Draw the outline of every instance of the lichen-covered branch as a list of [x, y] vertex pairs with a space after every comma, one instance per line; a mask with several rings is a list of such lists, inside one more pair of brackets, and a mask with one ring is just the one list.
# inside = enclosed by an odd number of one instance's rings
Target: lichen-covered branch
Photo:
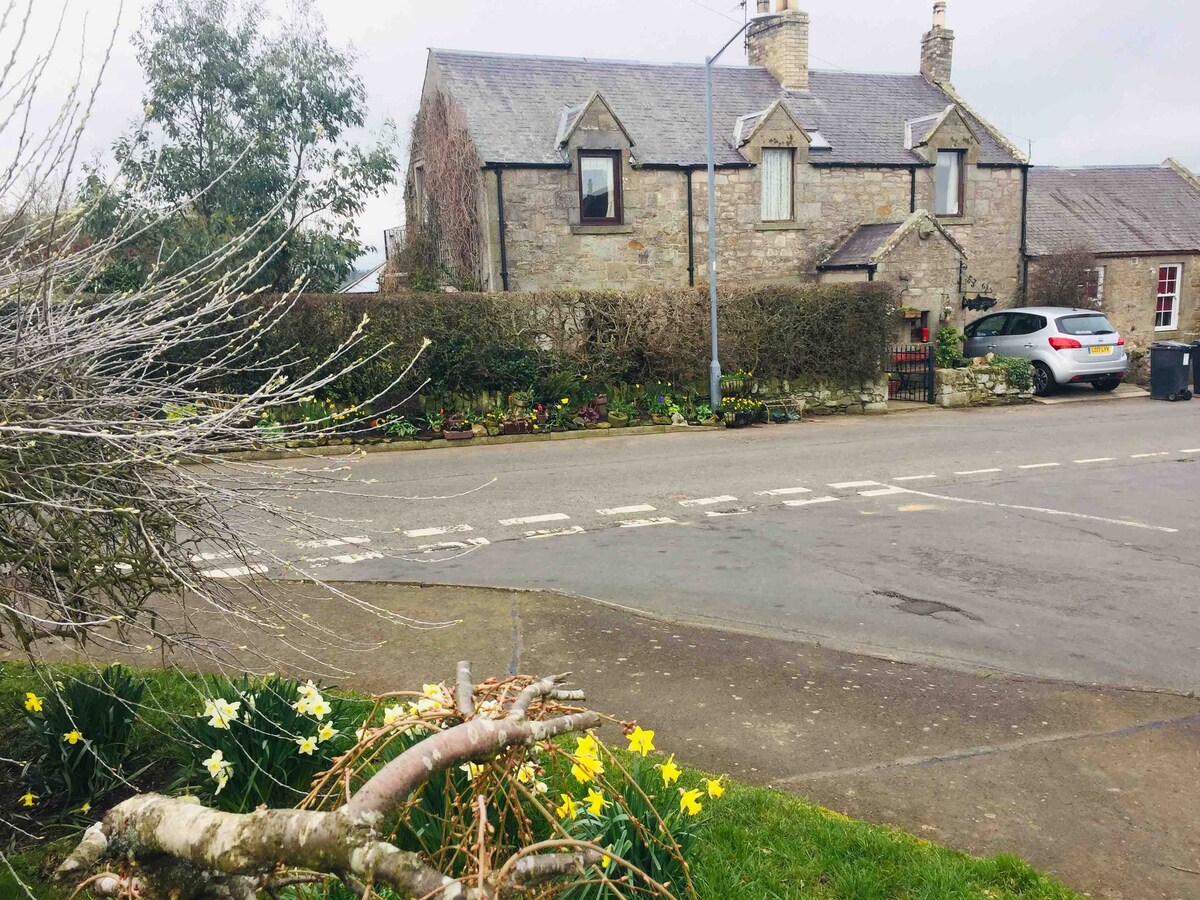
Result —
[[[104, 861], [116, 864], [116, 870], [89, 885], [94, 894], [115, 896], [132, 892], [144, 900], [250, 900], [283, 870], [302, 870], [390, 888], [405, 897], [433, 900], [498, 900], [529, 885], [583, 871], [600, 860], [600, 853], [587, 845], [571, 846], [572, 852], [517, 856], [493, 873], [470, 885], [433, 868], [418, 854], [399, 849], [382, 838], [384, 818], [402, 808], [415, 791], [437, 774], [469, 761], [485, 760], [512, 747], [532, 744], [600, 725], [600, 715], [590, 711], [554, 713], [555, 706], [537, 710], [546, 718], [533, 717], [530, 705], [556, 691], [562, 675], [532, 682], [500, 717], [475, 716], [419, 741], [375, 773], [345, 804], [333, 810], [261, 809], [243, 815], [205, 807], [193, 799], [152, 794], [135, 796], [115, 806], [100, 822], [91, 826], [55, 874], [63, 882], [78, 882]], [[461, 679], [470, 667], [460, 663], [460, 698], [474, 696], [474, 685], [461, 686]], [[120, 875], [120, 867], [136, 861], [136, 875]]]

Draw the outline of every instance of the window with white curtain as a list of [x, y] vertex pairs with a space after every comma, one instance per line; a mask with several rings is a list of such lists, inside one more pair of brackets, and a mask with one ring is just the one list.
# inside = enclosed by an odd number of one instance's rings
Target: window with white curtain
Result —
[[789, 221], [793, 219], [794, 148], [763, 148], [760, 162], [761, 182], [761, 218], [763, 222], [782, 221]]
[[936, 199], [936, 214], [940, 216], [962, 216], [963, 155], [962, 151], [938, 151], [936, 160], [935, 175]]

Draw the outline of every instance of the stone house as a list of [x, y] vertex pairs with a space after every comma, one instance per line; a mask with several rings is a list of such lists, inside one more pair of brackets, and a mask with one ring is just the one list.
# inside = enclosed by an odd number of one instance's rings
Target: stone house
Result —
[[[1150, 342], [1162, 339], [1192, 341], [1200, 338], [1200, 180], [1179, 163], [1170, 158], [1160, 166], [1111, 166], [1080, 168], [1034, 168], [1030, 175], [1028, 234], [1029, 269], [1035, 270], [1056, 254], [1075, 248], [1084, 248], [1096, 258], [1089, 285], [1093, 298], [1134, 349], [1144, 350]], [[1042, 302], [1052, 302], [1053, 298], [1036, 298]]]
[[[809, 18], [792, 0], [758, 0], [758, 14], [746, 32], [749, 65], [713, 68], [716, 151], [717, 270], [724, 284], [888, 279], [899, 286], [902, 305], [914, 307], [913, 337], [980, 295], [1007, 306], [1021, 296], [1029, 166], [1023, 154], [960, 97], [950, 83], [954, 34], [946, 26], [946, 2], [935, 2], [933, 26], [921, 40], [919, 73], [886, 75], [810, 69], [808, 56]], [[478, 282], [488, 290], [610, 289], [704, 284], [707, 277], [707, 210], [705, 68], [694, 64], [659, 64], [431, 50], [428, 61], [421, 108], [437, 98], [456, 108], [475, 153]], [[409, 234], [440, 190], [426, 173], [429, 149], [415, 145], [410, 164]]]

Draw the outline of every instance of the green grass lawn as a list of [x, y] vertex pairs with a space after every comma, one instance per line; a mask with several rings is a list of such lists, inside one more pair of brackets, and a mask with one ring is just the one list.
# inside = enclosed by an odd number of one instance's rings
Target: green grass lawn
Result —
[[[706, 900], [771, 900], [778, 898], [810, 898], [821, 900], [1075, 900], [1080, 896], [1013, 857], [977, 858], [924, 841], [900, 831], [852, 820], [787, 794], [733, 783], [720, 801], [711, 801], [713, 814], [696, 847], [691, 863], [698, 893]], [[35, 844], [26, 839], [7, 860], [38, 900], [65, 900], [70, 894], [45, 882], [45, 873], [70, 849], [87, 819], [77, 815], [39, 824], [46, 838]], [[32, 670], [24, 664], [0, 662], [0, 756], [22, 759], [33, 748], [26, 744], [21, 723], [25, 690], [42, 690]], [[144, 703], [195, 715], [197, 695], [182, 676], [171, 671], [143, 670], [139, 674], [149, 682]], [[165, 726], [166, 714], [149, 714], [145, 726], [134, 729], [134, 756], [145, 761], [174, 759], [181, 751]], [[25, 897], [8, 866], [0, 865], [0, 897]], [[8, 820], [23, 789], [16, 778], [8, 779], [9, 789], [0, 795]]]

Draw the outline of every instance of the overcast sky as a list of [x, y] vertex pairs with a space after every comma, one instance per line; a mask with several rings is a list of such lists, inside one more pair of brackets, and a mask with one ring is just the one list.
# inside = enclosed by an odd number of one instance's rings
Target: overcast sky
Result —
[[[1200, 172], [1200, 2], [1176, 0], [949, 0], [948, 24], [956, 33], [953, 83], [969, 102], [1023, 149], [1032, 145], [1032, 161], [1039, 165], [1156, 164], [1171, 155]], [[702, 61], [742, 23], [744, 12], [733, 0], [316, 0], [335, 43], [355, 45], [368, 92], [372, 127], [394, 119], [403, 138], [417, 107], [428, 47], [660, 61]], [[812, 67], [879, 72], [916, 72], [921, 38], [931, 23], [932, 0], [810, 0]], [[128, 40], [148, 0], [125, 0], [113, 59], [102, 87], [87, 144], [90, 153], [102, 152], [141, 109], [142, 78]], [[93, 66], [117, 18], [119, 0], [69, 0], [69, 48], [86, 34]], [[366, 243], [382, 246], [381, 230], [402, 220], [398, 189], [372, 203], [360, 222]], [[47, 41], [61, 4], [60, 0], [36, 0], [31, 44]], [[53, 76], [59, 87], [67, 80], [71, 51], [63, 50]], [[737, 43], [722, 61], [736, 65], [746, 62]], [[283, 11], [287, 0], [266, 0], [268, 8]], [[47, 114], [53, 106], [49, 90], [44, 99]]]

